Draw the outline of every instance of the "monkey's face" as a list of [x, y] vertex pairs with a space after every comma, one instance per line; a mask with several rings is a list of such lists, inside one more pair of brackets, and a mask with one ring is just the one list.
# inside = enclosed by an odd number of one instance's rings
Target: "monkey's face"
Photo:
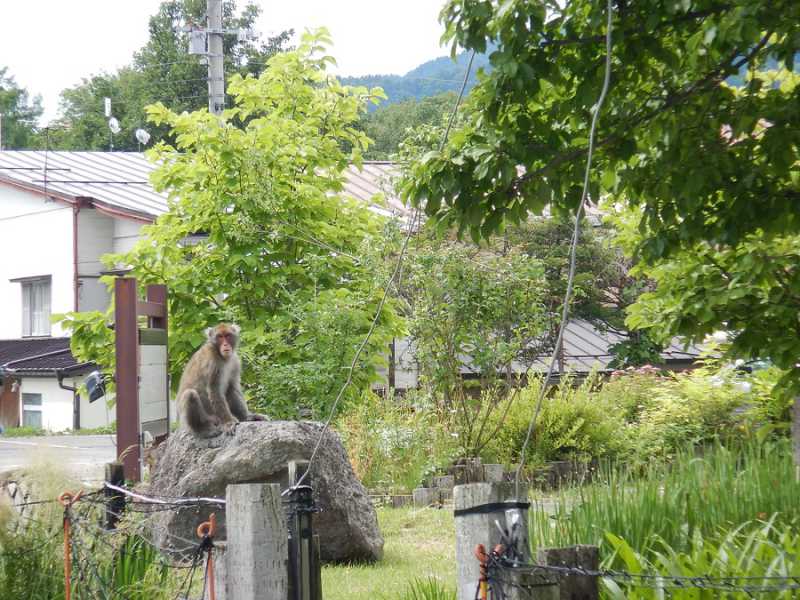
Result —
[[228, 359], [233, 354], [238, 341], [237, 330], [234, 326], [228, 326], [220, 324], [209, 331], [209, 340], [215, 347], [220, 356], [224, 359]]
[[216, 337], [216, 342], [218, 350], [221, 356], [226, 359], [230, 357], [233, 352], [233, 348], [232, 337], [228, 331], [224, 333], [218, 333]]

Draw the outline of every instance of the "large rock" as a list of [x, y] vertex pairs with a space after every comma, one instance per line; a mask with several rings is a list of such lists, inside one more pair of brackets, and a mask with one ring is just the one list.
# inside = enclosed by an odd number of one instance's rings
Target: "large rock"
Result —
[[[226, 485], [240, 483], [280, 483], [284, 489], [288, 484], [287, 463], [291, 460], [308, 460], [323, 428], [322, 424], [314, 422], [270, 421], [239, 423], [233, 435], [223, 435], [209, 439], [200, 439], [183, 430], [173, 433], [159, 451], [151, 482], [141, 490], [154, 496], [173, 497], [205, 497], [224, 498]], [[379, 560], [382, 556], [384, 543], [379, 530], [375, 510], [364, 488], [356, 478], [338, 435], [328, 429], [312, 465], [308, 480], [312, 485], [315, 504], [320, 511], [314, 514], [313, 529], [320, 537], [321, 558], [326, 561]], [[198, 524], [207, 519], [210, 512], [215, 512], [219, 529], [216, 538], [225, 539], [225, 522], [224, 507], [206, 506], [192, 506], [156, 512], [152, 517], [157, 545], [183, 555], [198, 541], [195, 531]]]

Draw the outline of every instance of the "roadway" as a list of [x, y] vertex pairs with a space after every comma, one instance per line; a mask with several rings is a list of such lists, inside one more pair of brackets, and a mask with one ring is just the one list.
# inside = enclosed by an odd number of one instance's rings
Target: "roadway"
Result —
[[102, 482], [104, 475], [104, 465], [116, 459], [115, 435], [66, 435], [8, 438], [0, 435], [0, 474], [21, 468], [46, 469], [52, 472], [62, 471], [65, 476], [88, 483]]

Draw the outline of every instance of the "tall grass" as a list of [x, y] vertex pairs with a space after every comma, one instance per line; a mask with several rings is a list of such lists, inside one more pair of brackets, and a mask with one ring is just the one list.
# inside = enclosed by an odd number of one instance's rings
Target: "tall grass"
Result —
[[[129, 600], [173, 600], [185, 581], [186, 569], [171, 569], [162, 555], [142, 536], [146, 529], [142, 515], [132, 513], [124, 518], [115, 532], [106, 532], [99, 526], [102, 507], [85, 497], [72, 507], [72, 597], [76, 600], [95, 600], [99, 598], [123, 597]], [[29, 600], [60, 600], [65, 597], [63, 507], [54, 500], [62, 491], [78, 489], [78, 484], [67, 479], [52, 463], [38, 461], [29, 473], [20, 475], [22, 487], [32, 495], [28, 500], [45, 501], [25, 506], [22, 513], [0, 497], [0, 599]], [[202, 586], [203, 571], [200, 567], [195, 578], [194, 593]]]
[[788, 440], [763, 443], [754, 440], [731, 447], [714, 444], [699, 455], [693, 450], [683, 450], [670, 465], [655, 464], [641, 473], [611, 466], [602, 467], [599, 480], [591, 485], [562, 491], [551, 506], [543, 502], [535, 503], [530, 514], [532, 542], [538, 547], [595, 544], [607, 555], [610, 551], [605, 535], [609, 532], [625, 540], [633, 549], [646, 554], [657, 538], [676, 551], [689, 551], [697, 532], [707, 538], [719, 537], [722, 531], [738, 527], [742, 523], [773, 518], [776, 524], [784, 524], [800, 518], [800, 485], [795, 480], [791, 449]]
[[[648, 580], [648, 586], [637, 586], [623, 580], [603, 579], [606, 596], [612, 600], [660, 600], [665, 597], [665, 588], [669, 589], [668, 597], [678, 600], [691, 600], [702, 598], [746, 599], [756, 597], [762, 600], [773, 599], [789, 600], [798, 596], [798, 589], [779, 589], [784, 586], [797, 584], [796, 578], [800, 568], [800, 535], [792, 525], [777, 526], [772, 518], [766, 522], [749, 522], [733, 529], [716, 541], [706, 540], [696, 529], [690, 551], [678, 551], [656, 538], [654, 550], [648, 558], [632, 549], [625, 541], [609, 533], [607, 537], [626, 570], [632, 573], [660, 573], [664, 579]], [[682, 579], [683, 586], [675, 585], [677, 578], [697, 578], [703, 589], [690, 580]], [[702, 579], [707, 575], [713, 578], [727, 578], [725, 582]]]

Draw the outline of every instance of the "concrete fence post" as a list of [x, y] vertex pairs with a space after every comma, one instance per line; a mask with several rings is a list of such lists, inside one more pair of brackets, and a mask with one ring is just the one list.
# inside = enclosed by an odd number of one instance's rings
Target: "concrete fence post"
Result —
[[226, 515], [227, 545], [225, 554], [226, 570], [226, 600], [286, 600], [288, 593], [287, 570], [288, 551], [287, 524], [281, 501], [280, 484], [238, 484], [228, 486], [226, 492]]
[[[537, 553], [537, 563], [545, 565], [572, 568], [581, 568], [588, 571], [599, 571], [599, 550], [598, 546], [579, 545], [562, 548], [540, 548]], [[557, 576], [560, 591], [558, 596], [560, 600], [599, 600], [599, 579], [595, 576], [568, 574], [564, 573]]]
[[[518, 524], [520, 539], [519, 547], [523, 553], [523, 561], [530, 562], [528, 529], [527, 490], [521, 488], [519, 498], [515, 494], [515, 486], [511, 483], [473, 483], [454, 486], [454, 505], [456, 540], [457, 600], [475, 600], [480, 574], [480, 566], [475, 554], [476, 545], [482, 544], [489, 553], [501, 540], [501, 529], [508, 530], [514, 522]], [[507, 580], [506, 595], [507, 600], [558, 600], [558, 586], [543, 584], [540, 577], [508, 571], [503, 576]], [[535, 585], [529, 585], [536, 579]]]

